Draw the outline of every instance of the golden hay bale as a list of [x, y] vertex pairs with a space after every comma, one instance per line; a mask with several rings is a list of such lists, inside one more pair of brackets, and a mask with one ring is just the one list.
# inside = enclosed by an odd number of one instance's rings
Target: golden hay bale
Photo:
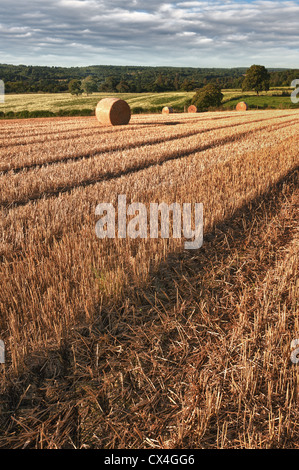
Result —
[[194, 105], [190, 105], [188, 108], [188, 113], [197, 113], [197, 111], [198, 111], [196, 106]]
[[164, 107], [162, 110], [162, 114], [172, 114], [174, 112], [172, 107]]
[[112, 97], [103, 99], [97, 104], [96, 111], [96, 116], [99, 122], [104, 125], [110, 125], [114, 126], [121, 125], [125, 125], [129, 123], [131, 116], [131, 111], [130, 107], [126, 101], [117, 98]]
[[246, 111], [248, 110], [248, 106], [247, 103], [243, 102], [239, 102], [237, 106], [236, 105], [236, 110], [239, 111]]

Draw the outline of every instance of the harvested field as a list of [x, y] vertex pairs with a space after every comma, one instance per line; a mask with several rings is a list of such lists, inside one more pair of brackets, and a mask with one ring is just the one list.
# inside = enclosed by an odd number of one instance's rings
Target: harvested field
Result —
[[[129, 124], [113, 128], [101, 126], [95, 118], [60, 118], [0, 122], [0, 280], [0, 339], [5, 342], [6, 364], [0, 364], [0, 448], [124, 448], [299, 448], [298, 367], [290, 361], [291, 341], [299, 337], [298, 297], [298, 172], [299, 114], [297, 110], [161, 115], [133, 115]], [[95, 208], [101, 201], [116, 204], [119, 194], [125, 194], [128, 202], [204, 203], [204, 246], [198, 250], [184, 251], [184, 241], [176, 239], [131, 239], [99, 240], [95, 234]]]

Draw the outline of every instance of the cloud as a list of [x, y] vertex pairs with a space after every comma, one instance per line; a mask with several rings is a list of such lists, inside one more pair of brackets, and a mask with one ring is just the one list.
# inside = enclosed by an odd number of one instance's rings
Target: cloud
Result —
[[202, 67], [222, 67], [249, 66], [257, 61], [269, 67], [297, 67], [298, 61], [297, 51], [299, 36], [297, 20], [299, 16], [299, 1], [234, 0], [218, 1], [172, 1], [167, 2], [152, 0], [46, 0], [27, 0], [12, 0], [8, 3], [0, 0], [0, 50], [2, 62], [47, 65], [86, 65], [95, 64], [170, 65]]

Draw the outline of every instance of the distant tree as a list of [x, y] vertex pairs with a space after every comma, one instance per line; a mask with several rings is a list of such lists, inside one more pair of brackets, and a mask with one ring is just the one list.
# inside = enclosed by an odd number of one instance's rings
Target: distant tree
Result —
[[93, 77], [92, 76], [88, 76], [82, 81], [81, 88], [87, 95], [92, 94], [92, 93], [97, 91], [97, 83]]
[[270, 75], [265, 67], [257, 65], [253, 65], [247, 70], [245, 78], [242, 85], [242, 91], [249, 91], [254, 90], [259, 96], [259, 92], [264, 91], [268, 91], [270, 87]]
[[78, 95], [82, 94], [81, 81], [76, 79], [74, 79], [70, 81], [68, 86], [69, 92], [73, 95]]
[[137, 91], [137, 83], [133, 80], [131, 80], [127, 82], [129, 88], [128, 92], [132, 93], [136, 93]]
[[142, 91], [142, 84], [140, 75], [139, 75], [136, 80], [136, 91], [137, 93], [141, 93]]
[[121, 80], [116, 87], [116, 90], [120, 93], [128, 93], [130, 91], [130, 87], [127, 81], [123, 80]]
[[162, 74], [159, 74], [156, 80], [153, 82], [152, 87], [152, 91], [155, 92], [161, 92], [165, 91], [165, 83], [164, 78]]
[[176, 91], [176, 90], [173, 78], [171, 77], [166, 77], [164, 80], [164, 91]]
[[[116, 88], [122, 80], [126, 81], [130, 88], [130, 92], [143, 92], [180, 90], [183, 84], [183, 89], [195, 91], [199, 88], [212, 83], [224, 89], [229, 88], [242, 88], [247, 68], [221, 69], [188, 68], [178, 67], [153, 67], [119, 66], [60, 67], [50, 67], [0, 64], [0, 78], [6, 83], [6, 93], [66, 92], [70, 81], [74, 79], [84, 81], [85, 77], [92, 76], [97, 83], [102, 87], [97, 89], [106, 93], [117, 92]], [[278, 69], [270, 69], [270, 87], [290, 87], [291, 81], [299, 77], [299, 69], [288, 70]]]
[[192, 100], [191, 103], [197, 107], [198, 111], [205, 111], [212, 107], [216, 107], [220, 106], [222, 101], [223, 97], [220, 87], [213, 84], [208, 84], [202, 88], [197, 91]]
[[99, 91], [104, 92], [115, 92], [117, 91], [116, 86], [118, 85], [119, 81], [115, 76], [110, 76], [106, 78], [105, 82], [100, 85]]
[[179, 91], [180, 87], [180, 78], [178, 73], [176, 73], [174, 80], [174, 87], [176, 91]]
[[187, 77], [183, 82], [181, 86], [181, 90], [187, 92], [192, 91], [196, 89], [196, 85], [193, 79], [188, 79]]

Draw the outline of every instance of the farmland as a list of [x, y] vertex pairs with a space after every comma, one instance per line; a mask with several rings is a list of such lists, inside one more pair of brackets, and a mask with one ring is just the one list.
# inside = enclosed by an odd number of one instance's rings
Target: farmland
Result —
[[[7, 113], [14, 113], [18, 117], [27, 117], [19, 113], [23, 113], [49, 112], [57, 115], [69, 114], [77, 112], [80, 115], [93, 114], [97, 103], [103, 98], [107, 97], [107, 93], [94, 93], [88, 96], [85, 95], [77, 97], [67, 93], [61, 93], [51, 94], [43, 93], [33, 94], [10, 94], [6, 95], [4, 104], [0, 104], [0, 118], [2, 113], [6, 113], [7, 117], [13, 117]], [[130, 106], [134, 114], [143, 113], [160, 113], [163, 106], [173, 107], [177, 111], [182, 112], [186, 106], [188, 106], [195, 92], [175, 92], [153, 93], [109, 93], [109, 96], [114, 96], [118, 98], [126, 100]], [[244, 93], [240, 90], [222, 90], [224, 97], [222, 106], [224, 110], [234, 109], [239, 100], [246, 100], [252, 109], [257, 109], [270, 108], [279, 109], [298, 108], [299, 105], [296, 105], [291, 102], [290, 96], [282, 96], [283, 93], [291, 93], [292, 90], [286, 88], [282, 89], [272, 89], [267, 92], [262, 92], [260, 96], [256, 96], [256, 92], [248, 92]]]
[[[0, 280], [0, 337], [5, 343], [6, 363], [0, 366], [0, 448], [222, 448], [298, 448], [298, 369], [290, 360], [290, 344], [299, 334], [298, 309], [298, 144], [299, 110], [231, 112], [226, 111], [200, 114], [134, 115], [128, 126], [103, 127], [92, 117], [1, 121], [0, 128]], [[116, 204], [119, 194], [125, 194], [128, 202], [204, 203], [204, 246], [199, 250], [185, 251], [182, 239], [98, 239], [95, 234], [95, 208], [101, 201]]]
[[[0, 105], [0, 111], [12, 111], [17, 112], [25, 110], [32, 111], [38, 110], [49, 111], [56, 113], [60, 110], [94, 109], [101, 99], [106, 97], [108, 93], [94, 93], [89, 96], [84, 95], [78, 97], [74, 96], [69, 93], [60, 93], [56, 94], [16, 94], [6, 95], [5, 105]], [[184, 92], [167, 92], [165, 93], [109, 93], [109, 96], [114, 96], [126, 100], [132, 109], [141, 107], [145, 109], [157, 107], [160, 111], [165, 103], [170, 106], [175, 105], [183, 107], [187, 99], [191, 99], [195, 92], [188, 93]]]

